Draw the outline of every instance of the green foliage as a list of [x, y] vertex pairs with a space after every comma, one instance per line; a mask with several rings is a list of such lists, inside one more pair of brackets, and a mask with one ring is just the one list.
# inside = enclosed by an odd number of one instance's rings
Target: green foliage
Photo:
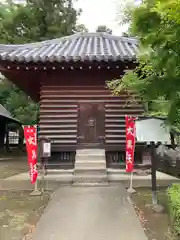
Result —
[[[75, 33], [79, 31], [87, 31], [84, 25], [76, 25], [77, 18], [81, 12], [79, 9], [78, 11], [73, 8], [72, 0], [28, 0], [26, 5], [19, 5], [11, 3], [5, 4], [0, 3], [0, 43], [11, 44], [19, 44], [23, 43], [41, 41], [60, 37], [69, 35]], [[2, 80], [0, 84], [0, 103], [11, 112], [12, 116], [20, 120], [24, 124], [29, 124], [36, 123], [37, 119], [38, 109], [38, 105], [36, 104], [27, 96], [19, 89], [18, 89], [12, 84], [6, 80]]]
[[105, 32], [111, 34], [112, 34], [112, 30], [110, 29], [105, 25], [99, 25], [96, 30], [96, 32]]
[[73, 8], [72, 0], [53, 0], [49, 1], [45, 0], [28, 0], [26, 5], [8, 4], [0, 4], [0, 29], [1, 43], [21, 43], [39, 41], [60, 37], [72, 34], [77, 32], [76, 25], [77, 18], [81, 11], [78, 11]]
[[118, 20], [120, 20], [120, 25], [130, 24], [129, 23], [131, 22], [132, 18], [132, 12], [133, 10], [136, 6], [136, 1], [132, 0], [126, 0], [122, 2], [121, 2], [119, 7]]
[[[124, 90], [133, 91], [141, 96], [145, 102], [151, 102], [153, 99], [154, 105], [150, 104], [155, 108], [150, 110], [155, 111], [158, 115], [163, 113], [168, 116], [168, 121], [171, 125], [180, 129], [180, 53], [180, 6], [179, 1], [171, 0], [145, 0], [139, 5], [131, 9], [129, 16], [131, 16], [130, 29], [132, 35], [137, 36], [139, 43], [139, 53], [137, 61], [137, 67], [133, 70], [127, 72], [122, 79], [116, 80], [108, 84], [111, 89], [119, 93]], [[161, 99], [163, 104], [159, 103]], [[164, 106], [161, 110], [162, 105]]]
[[169, 203], [169, 208], [171, 220], [172, 226], [174, 231], [176, 235], [180, 236], [180, 184], [174, 184], [169, 188], [168, 188], [167, 192]]
[[88, 29], [84, 26], [86, 25], [81, 24], [77, 24], [79, 25], [76, 25], [76, 31], [79, 32], [88, 32]]
[[19, 89], [14, 86], [13, 84], [6, 80], [2, 80], [0, 83], [0, 104], [1, 104], [7, 109], [8, 109], [13, 117], [19, 120], [24, 124], [35, 124], [37, 121], [38, 104], [36, 104], [25, 94]]

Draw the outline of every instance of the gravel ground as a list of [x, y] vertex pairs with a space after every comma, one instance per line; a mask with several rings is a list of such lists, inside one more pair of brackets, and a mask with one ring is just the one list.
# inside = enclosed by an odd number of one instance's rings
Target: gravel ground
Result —
[[43, 196], [33, 197], [35, 196], [30, 196], [30, 192], [28, 191], [15, 192], [9, 191], [0, 191], [0, 239], [5, 240], [30, 240], [33, 232], [37, 223], [47, 204], [50, 198], [51, 192], [45, 192]]
[[164, 206], [164, 212], [160, 213], [157, 213], [153, 212], [151, 207], [150, 206], [152, 202], [151, 191], [151, 189], [147, 188], [143, 188], [141, 189], [137, 189], [137, 194], [133, 195], [132, 199], [134, 203], [134, 207], [148, 238], [148, 240], [178, 240], [171, 232], [171, 231], [167, 209], [167, 199], [165, 191], [167, 189], [161, 189], [158, 193], [158, 195], [159, 203]]
[[25, 157], [18, 157], [20, 158], [6, 159], [1, 159], [0, 162], [0, 179], [2, 179], [21, 173], [26, 172], [28, 171], [28, 167], [27, 158]]

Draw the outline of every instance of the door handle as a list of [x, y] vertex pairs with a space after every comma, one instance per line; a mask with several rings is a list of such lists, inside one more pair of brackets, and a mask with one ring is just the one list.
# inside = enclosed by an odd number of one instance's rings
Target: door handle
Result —
[[95, 121], [96, 123], [95, 119], [90, 119], [89, 118], [88, 123], [87, 125], [91, 127], [94, 127], [95, 125]]

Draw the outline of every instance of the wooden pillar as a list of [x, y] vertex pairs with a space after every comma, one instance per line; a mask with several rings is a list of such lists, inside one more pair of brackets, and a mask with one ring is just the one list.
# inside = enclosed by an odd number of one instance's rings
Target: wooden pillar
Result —
[[6, 123], [5, 128], [5, 135], [6, 139], [5, 146], [5, 150], [8, 151], [10, 150], [9, 137], [9, 127], [8, 123]]
[[19, 131], [19, 144], [18, 145], [20, 150], [24, 150], [24, 133], [22, 125], [16, 125], [19, 127], [17, 127]]
[[3, 148], [4, 146], [4, 141], [6, 129], [6, 125], [5, 121], [0, 121], [0, 148]]

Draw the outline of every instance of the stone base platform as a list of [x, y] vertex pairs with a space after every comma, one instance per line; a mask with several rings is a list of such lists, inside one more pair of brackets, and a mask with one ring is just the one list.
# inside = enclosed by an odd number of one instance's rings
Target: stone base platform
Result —
[[[45, 190], [53, 190], [57, 188], [62, 185], [69, 185], [69, 186], [73, 184], [73, 180], [74, 170], [50, 170], [45, 178], [44, 185]], [[29, 174], [27, 173], [20, 173], [22, 174], [14, 175], [14, 176], [3, 179], [0, 180], [0, 189], [9, 190], [30, 190], [34, 188], [34, 185], [30, 184], [29, 178]], [[122, 183], [125, 187], [129, 187], [130, 178], [130, 174], [128, 174], [123, 170], [111, 169], [107, 169], [107, 173], [108, 179], [109, 184], [115, 184]], [[171, 185], [173, 183], [180, 183], [180, 179], [179, 179], [157, 171], [157, 185], [161, 187], [167, 187]], [[142, 187], [151, 187], [151, 176], [150, 174], [146, 175], [140, 175], [134, 174], [133, 179], [133, 188]], [[38, 180], [38, 184], [40, 187], [41, 183], [41, 176], [39, 176]], [[94, 187], [99, 185], [94, 183]], [[89, 186], [93, 186], [93, 182], [92, 184]]]

